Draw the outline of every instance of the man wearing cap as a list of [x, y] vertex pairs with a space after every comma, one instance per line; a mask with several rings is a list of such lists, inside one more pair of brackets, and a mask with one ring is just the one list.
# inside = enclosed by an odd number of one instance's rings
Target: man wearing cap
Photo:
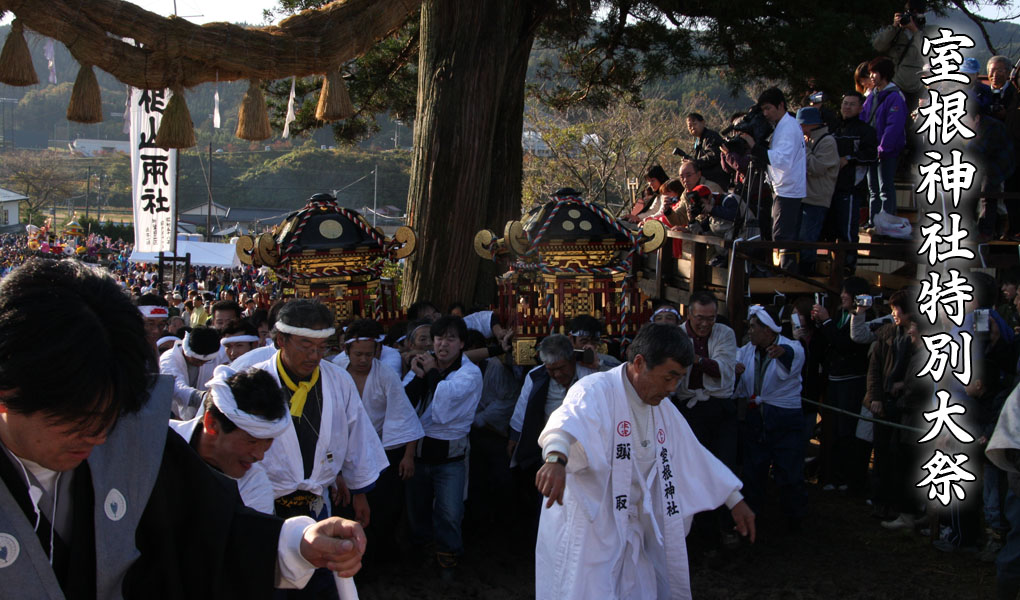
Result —
[[[821, 113], [816, 107], [802, 107], [797, 114], [797, 121], [800, 125], [806, 143], [807, 192], [801, 205], [801, 219], [799, 239], [803, 241], [818, 241], [828, 212], [840, 166], [840, 160], [836, 140], [822, 121]], [[817, 254], [814, 249], [805, 249], [801, 251], [800, 261], [801, 273], [805, 275], [813, 275]]]
[[[271, 374], [289, 401], [291, 420], [286, 430], [266, 454], [263, 463], [274, 489], [276, 515], [285, 517], [304, 515], [320, 520], [331, 515], [330, 492], [334, 492], [334, 505], [340, 501], [343, 489], [352, 493], [356, 518], [366, 526], [369, 521], [369, 507], [365, 494], [375, 483], [380, 473], [387, 465], [385, 452], [358, 395], [354, 382], [347, 372], [322, 358], [328, 350], [328, 339], [335, 333], [332, 314], [322, 303], [308, 299], [291, 300], [281, 308], [274, 326], [278, 351], [269, 359], [253, 366]], [[329, 573], [319, 569], [299, 597], [314, 597], [315, 592], [330, 594], [334, 584]]]
[[780, 491], [782, 508], [791, 531], [799, 530], [806, 503], [806, 494], [803, 488], [804, 422], [801, 405], [801, 371], [806, 357], [800, 344], [781, 335], [777, 312], [774, 308], [755, 305], [749, 311], [748, 343], [739, 349], [735, 371], [738, 375], [735, 396], [746, 400], [746, 414], [742, 437], [744, 444], [744, 492], [752, 509], [760, 513], [764, 505], [766, 486], [771, 466], [775, 482]]
[[[785, 95], [777, 87], [764, 90], [759, 96], [757, 104], [765, 117], [774, 128], [767, 147], [763, 144], [757, 144], [752, 136], [746, 133], [740, 134], [751, 149], [753, 163], [766, 166], [768, 180], [772, 186], [774, 198], [772, 206], [772, 240], [777, 241], [791, 241], [797, 239], [801, 214], [801, 202], [807, 193], [806, 174], [806, 150], [802, 131], [794, 118], [788, 114]], [[791, 249], [779, 249], [781, 268], [791, 271], [795, 270], [798, 252]]]
[[215, 368], [224, 362], [219, 356], [220, 346], [220, 335], [216, 330], [208, 327], [197, 327], [186, 334], [181, 344], [175, 346], [161, 354], [159, 362], [161, 373], [174, 376], [174, 395], [172, 405], [172, 414], [175, 419], [188, 420], [196, 416], [202, 404], [202, 392], [206, 390], [206, 384], [212, 378]]
[[273, 488], [260, 461], [275, 439], [286, 430], [290, 418], [279, 387], [268, 373], [258, 370], [237, 372], [225, 365], [219, 365], [208, 385], [209, 391], [205, 397], [203, 414], [187, 421], [170, 420], [170, 425], [199, 455], [212, 468], [237, 481], [237, 488], [246, 506], [267, 514], [273, 514], [274, 503]]

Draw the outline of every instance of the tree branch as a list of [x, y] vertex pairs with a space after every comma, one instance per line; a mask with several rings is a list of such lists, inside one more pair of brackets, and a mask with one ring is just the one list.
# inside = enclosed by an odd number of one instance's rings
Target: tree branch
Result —
[[997, 55], [999, 53], [992, 44], [990, 37], [984, 25], [986, 19], [970, 11], [966, 6], [964, 0], [952, 0], [953, 4], [958, 8], [972, 21], [977, 25], [980, 30], [986, 44], [992, 55]]
[[[212, 23], [200, 26], [176, 17], [165, 18], [129, 3], [116, 0], [0, 0], [0, 12], [10, 10], [29, 29], [61, 41], [80, 63], [94, 65], [110, 73], [119, 80], [135, 87], [148, 89], [188, 87], [217, 79], [225, 81], [252, 78], [267, 80], [322, 74], [365, 52], [377, 41], [393, 33], [420, 4], [422, 0], [341, 0], [319, 9], [307, 10], [284, 20], [277, 26], [250, 28], [224, 23]], [[126, 44], [120, 37], [133, 38], [141, 47]]]

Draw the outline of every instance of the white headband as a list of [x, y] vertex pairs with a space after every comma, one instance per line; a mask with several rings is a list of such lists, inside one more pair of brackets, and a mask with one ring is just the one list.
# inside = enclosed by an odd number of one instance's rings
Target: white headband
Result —
[[781, 329], [772, 318], [762, 305], [754, 305], [749, 308], [749, 312], [748, 314], [749, 318], [755, 317], [764, 325], [775, 333], [779, 333]]
[[283, 333], [317, 339], [323, 339], [332, 336], [335, 332], [335, 328], [331, 327], [326, 329], [311, 329], [289, 325], [281, 321], [277, 321], [274, 326], [278, 331]]
[[254, 343], [258, 342], [261, 339], [257, 336], [249, 335], [238, 335], [234, 336], [221, 338], [220, 342], [221, 346], [225, 346], [229, 343], [241, 343], [245, 342]]
[[167, 307], [155, 305], [145, 305], [137, 307], [144, 318], [169, 318], [169, 311]]
[[163, 344], [171, 341], [177, 343], [182, 339], [175, 336], [170, 336], [165, 336], [156, 341], [156, 346], [157, 348]]
[[650, 321], [654, 321], [655, 316], [661, 313], [670, 313], [675, 315], [679, 321], [680, 315], [676, 309], [667, 306], [663, 306], [654, 311]]
[[361, 337], [355, 338], [345, 339], [344, 344], [347, 345], [359, 341], [373, 341], [377, 343], [381, 343], [385, 339], [385, 335], [381, 335], [375, 338], [367, 337]]
[[209, 361], [217, 357], [218, 352], [214, 352], [210, 354], [204, 355], [198, 354], [191, 349], [190, 344], [191, 334], [190, 332], [185, 334], [182, 346], [182, 350], [185, 356], [202, 361]]
[[599, 338], [600, 334], [597, 332], [586, 331], [580, 330], [575, 331], [570, 331], [569, 334], [570, 336], [579, 337], [588, 337]]
[[240, 410], [226, 380], [238, 372], [226, 365], [221, 365], [215, 368], [213, 378], [206, 384], [211, 396], [213, 403], [220, 412], [240, 429], [252, 436], [259, 439], [272, 439], [284, 434], [291, 421], [290, 415], [286, 410], [279, 419], [271, 421], [261, 417]]

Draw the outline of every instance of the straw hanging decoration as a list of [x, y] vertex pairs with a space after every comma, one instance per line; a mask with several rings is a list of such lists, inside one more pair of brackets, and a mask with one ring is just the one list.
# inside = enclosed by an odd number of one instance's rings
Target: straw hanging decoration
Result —
[[182, 89], [176, 89], [173, 93], [165, 108], [155, 140], [157, 146], [165, 149], [182, 148], [189, 148], [196, 145], [196, 139], [194, 133], [194, 128]]
[[327, 73], [323, 81], [315, 115], [318, 120], [328, 122], [346, 119], [353, 115], [355, 111], [341, 74], [340, 69]]
[[238, 138], [253, 141], [264, 140], [272, 136], [272, 130], [269, 121], [265, 99], [258, 79], [251, 79], [240, 108], [238, 116], [238, 124], [235, 134]]
[[103, 120], [100, 88], [92, 66], [88, 64], [82, 64], [80, 68], [73, 87], [66, 115], [69, 121], [84, 123], [97, 123]]
[[11, 29], [0, 53], [0, 82], [14, 86], [25, 86], [37, 84], [38, 78], [33, 67], [31, 55], [24, 36], [24, 25], [19, 19], [15, 19], [12, 24]]

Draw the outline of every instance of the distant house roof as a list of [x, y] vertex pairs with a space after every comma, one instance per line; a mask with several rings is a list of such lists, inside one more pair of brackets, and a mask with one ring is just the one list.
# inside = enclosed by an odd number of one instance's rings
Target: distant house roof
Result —
[[28, 197], [13, 191], [2, 188], [0, 188], [0, 202], [6, 202], [27, 200]]
[[[181, 215], [206, 215], [207, 211], [208, 202], [204, 202], [189, 209], [184, 210], [179, 213]], [[214, 215], [224, 216], [229, 212], [229, 208], [214, 202], [212, 204], [213, 208], [212, 213]]]

